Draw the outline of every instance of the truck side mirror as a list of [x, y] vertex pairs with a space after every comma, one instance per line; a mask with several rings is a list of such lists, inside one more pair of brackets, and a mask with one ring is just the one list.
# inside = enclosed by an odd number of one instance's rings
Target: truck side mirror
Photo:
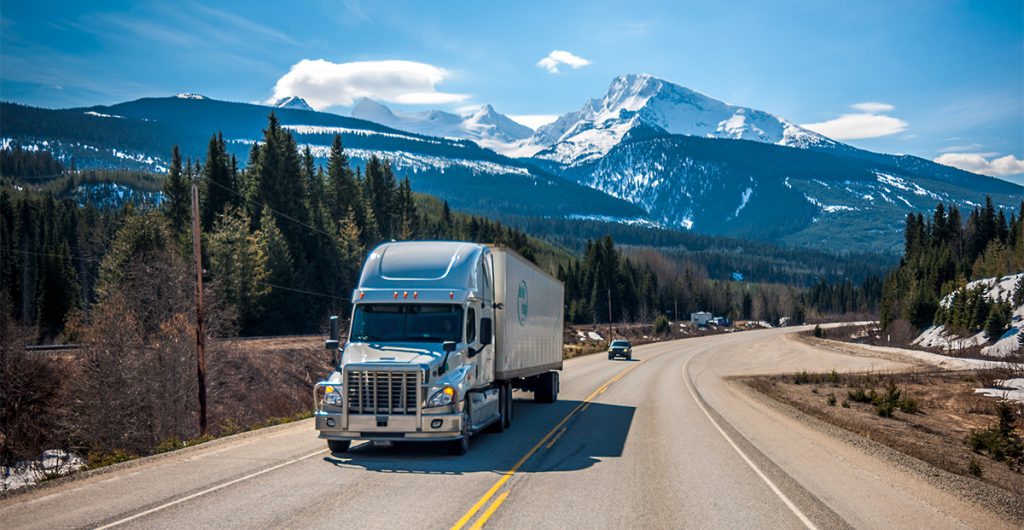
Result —
[[493, 332], [492, 327], [492, 319], [488, 317], [480, 319], [480, 342], [483, 347], [491, 344]]
[[325, 343], [326, 350], [336, 351], [339, 347], [340, 341], [339, 322], [337, 316], [331, 316], [329, 320], [329, 339]]
[[452, 341], [444, 341], [442, 347], [444, 352], [449, 353], [454, 352], [457, 348], [456, 342]]

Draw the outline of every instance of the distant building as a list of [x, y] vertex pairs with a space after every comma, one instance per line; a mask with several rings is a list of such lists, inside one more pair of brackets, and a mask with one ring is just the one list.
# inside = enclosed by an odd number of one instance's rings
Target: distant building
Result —
[[708, 323], [713, 317], [712, 313], [706, 312], [696, 312], [691, 314], [691, 322], [699, 327], [705, 327]]

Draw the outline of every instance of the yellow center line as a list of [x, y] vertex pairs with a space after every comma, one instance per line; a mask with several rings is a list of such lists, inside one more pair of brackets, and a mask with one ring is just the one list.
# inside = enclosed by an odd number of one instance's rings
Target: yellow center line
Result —
[[[640, 365], [642, 360], [623, 370], [593, 392], [563, 418], [538, 442], [509, 469], [453, 526], [451, 530], [461, 530], [496, 492], [500, 490], [518, 470], [528, 460], [543, 446], [575, 415], [586, 407], [597, 396], [605, 391], [612, 384]], [[488, 508], [486, 515], [488, 517], [504, 500], [507, 492]], [[472, 528], [479, 528], [475, 524]], [[481, 517], [485, 523], [486, 518]], [[480, 520], [477, 524], [482, 525]]]
[[492, 503], [471, 528], [471, 530], [480, 530], [491, 516], [497, 509], [503, 503], [510, 493], [510, 489], [504, 492]]
[[553, 439], [547, 444], [546, 448], [550, 449], [560, 438], [567, 430], [567, 427], [563, 427]]

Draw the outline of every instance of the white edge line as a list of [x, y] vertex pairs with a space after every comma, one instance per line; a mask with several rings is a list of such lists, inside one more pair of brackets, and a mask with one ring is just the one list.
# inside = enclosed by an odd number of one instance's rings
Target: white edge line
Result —
[[201, 491], [181, 498], [102, 526], [96, 528], [96, 530], [102, 530], [115, 527], [134, 520], [167, 508], [196, 498], [219, 490], [281, 468], [319, 455], [328, 450], [320, 450], [313, 453], [284, 462], [273, 466]]
[[709, 412], [697, 395], [689, 378], [689, 360], [683, 365], [683, 378], [688, 390], [698, 406], [712, 424], [731, 446], [743, 459], [750, 468], [756, 473], [783, 502], [792, 513], [803, 523], [805, 527], [811, 530], [817, 530], [816, 526], [757, 466], [740, 448], [724, 430]]

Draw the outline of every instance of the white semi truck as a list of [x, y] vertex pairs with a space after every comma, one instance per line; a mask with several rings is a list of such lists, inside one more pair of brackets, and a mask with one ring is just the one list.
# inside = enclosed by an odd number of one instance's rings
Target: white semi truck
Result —
[[512, 389], [532, 391], [537, 402], [552, 403], [557, 399], [562, 358], [564, 287], [559, 281], [509, 249], [464, 242], [393, 242], [380, 245], [367, 256], [354, 297], [348, 337], [341, 349], [336, 316], [332, 318], [328, 349], [338, 353], [334, 373], [314, 387], [315, 427], [333, 452], [346, 452], [353, 440], [390, 441], [447, 441], [453, 454], [466, 453], [470, 436], [486, 428], [501, 431], [511, 426], [513, 415]]

